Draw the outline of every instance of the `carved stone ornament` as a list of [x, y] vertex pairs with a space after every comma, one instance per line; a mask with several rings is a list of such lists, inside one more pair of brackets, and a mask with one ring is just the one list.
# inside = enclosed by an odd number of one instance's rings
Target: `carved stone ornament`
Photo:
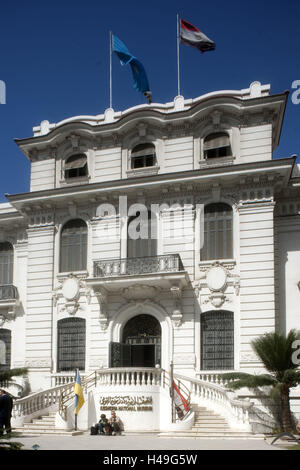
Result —
[[174, 300], [174, 308], [171, 317], [173, 324], [177, 328], [181, 326], [183, 317], [182, 310], [182, 290], [180, 287], [176, 286], [172, 286], [170, 289], [171, 294]]
[[210, 300], [205, 300], [204, 303], [210, 301], [216, 307], [221, 306], [227, 300], [224, 294], [227, 290], [228, 286], [231, 286], [233, 288], [236, 295], [239, 295], [240, 285], [240, 276], [232, 272], [234, 265], [233, 263], [216, 261], [209, 265], [205, 263], [199, 267], [203, 274], [200, 276], [199, 285], [198, 287], [207, 287], [211, 293]]
[[71, 275], [66, 279], [64, 280], [62, 288], [62, 294], [65, 299], [69, 301], [77, 299], [79, 295], [80, 283], [78, 279], [72, 275]]
[[[67, 311], [71, 315], [75, 315], [78, 310], [81, 309], [79, 302], [80, 294], [80, 288], [85, 287], [85, 284], [79, 279], [71, 273], [68, 277], [62, 280], [59, 280], [60, 286], [54, 289], [53, 293], [54, 305], [56, 306], [59, 299], [61, 299], [60, 304], [60, 311]], [[90, 300], [90, 294], [87, 288], [85, 291], [88, 303]]]
[[99, 319], [100, 327], [102, 331], [106, 330], [108, 326], [108, 321], [107, 304], [108, 298], [107, 293], [105, 289], [102, 288], [94, 292], [95, 295], [99, 303], [100, 310]]
[[207, 271], [206, 275], [206, 279], [207, 285], [210, 290], [214, 292], [218, 292], [222, 291], [226, 288], [227, 280], [227, 275], [226, 271], [221, 265], [215, 264]]

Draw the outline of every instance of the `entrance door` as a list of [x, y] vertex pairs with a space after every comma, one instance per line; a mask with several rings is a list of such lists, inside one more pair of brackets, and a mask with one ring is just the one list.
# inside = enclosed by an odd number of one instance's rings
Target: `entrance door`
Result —
[[151, 315], [142, 314], [134, 317], [126, 323], [123, 330], [122, 343], [110, 343], [110, 359], [109, 361], [110, 367], [150, 367], [152, 368], [161, 363], [161, 330], [160, 323]]
[[153, 344], [134, 344], [136, 345], [131, 345], [131, 366], [134, 367], [151, 367], [151, 368], [155, 367], [155, 345]]

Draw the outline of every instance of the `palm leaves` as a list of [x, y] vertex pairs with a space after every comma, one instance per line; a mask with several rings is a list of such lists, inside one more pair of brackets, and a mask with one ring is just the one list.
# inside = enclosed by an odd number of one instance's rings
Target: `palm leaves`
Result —
[[25, 375], [26, 374], [28, 369], [26, 368], [13, 368], [15, 369], [5, 370], [0, 371], [0, 383], [3, 382], [7, 382], [11, 381], [11, 378], [17, 376]]
[[256, 375], [242, 372], [237, 372], [222, 374], [222, 378], [228, 381], [227, 387], [233, 390], [236, 390], [245, 387], [251, 389], [268, 386], [271, 387], [270, 398], [280, 395], [281, 407], [282, 423], [284, 431], [288, 431], [293, 430], [294, 426], [290, 411], [289, 394], [290, 388], [295, 387], [300, 383], [300, 372], [299, 365], [293, 361], [294, 346], [296, 342], [300, 340], [300, 331], [293, 329], [286, 336], [280, 333], [268, 333], [252, 341], [251, 345], [256, 354], [263, 364], [268, 373]]

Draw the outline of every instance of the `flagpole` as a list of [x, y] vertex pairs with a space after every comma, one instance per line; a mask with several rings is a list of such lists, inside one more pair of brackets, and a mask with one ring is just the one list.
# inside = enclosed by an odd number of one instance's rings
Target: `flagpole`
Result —
[[112, 108], [112, 31], [110, 31], [110, 106], [108, 107]]
[[179, 20], [179, 16], [177, 13], [177, 73], [178, 91], [178, 96], [180, 96], [180, 37]]

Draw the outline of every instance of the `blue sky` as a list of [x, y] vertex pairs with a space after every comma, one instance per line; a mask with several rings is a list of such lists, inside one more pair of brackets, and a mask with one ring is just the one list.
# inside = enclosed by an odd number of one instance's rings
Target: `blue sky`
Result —
[[[153, 0], [146, 2], [135, 0], [106, 2], [93, 0], [77, 1], [53, 0], [49, 2], [19, 0], [1, 5], [1, 19], [0, 38], [1, 42], [0, 77], [6, 84], [6, 104], [0, 104], [0, 157], [2, 163], [0, 177], [0, 201], [5, 201], [4, 193], [12, 194], [29, 191], [29, 162], [15, 144], [14, 139], [32, 136], [32, 128], [45, 119], [53, 123], [75, 115], [88, 114], [94, 115], [103, 113], [109, 106], [109, 30], [113, 31], [142, 62], [147, 72], [154, 102], [171, 102], [177, 94], [176, 21], [177, 14], [194, 24], [216, 42], [216, 51], [201, 54], [191, 47], [180, 45], [181, 69], [181, 94], [186, 98], [192, 98], [217, 90], [246, 88], [255, 80], [271, 84], [271, 93], [290, 92], [280, 144], [273, 157], [284, 157], [300, 153], [300, 106], [292, 103], [292, 83], [300, 78], [300, 30], [299, 26], [300, 10], [300, 0], [273, 1], [269, 0], [216, 0], [212, 2], [192, 0]], [[118, 59], [113, 56], [113, 109], [120, 110], [145, 102], [143, 95], [134, 90], [130, 67], [120, 67]]]

